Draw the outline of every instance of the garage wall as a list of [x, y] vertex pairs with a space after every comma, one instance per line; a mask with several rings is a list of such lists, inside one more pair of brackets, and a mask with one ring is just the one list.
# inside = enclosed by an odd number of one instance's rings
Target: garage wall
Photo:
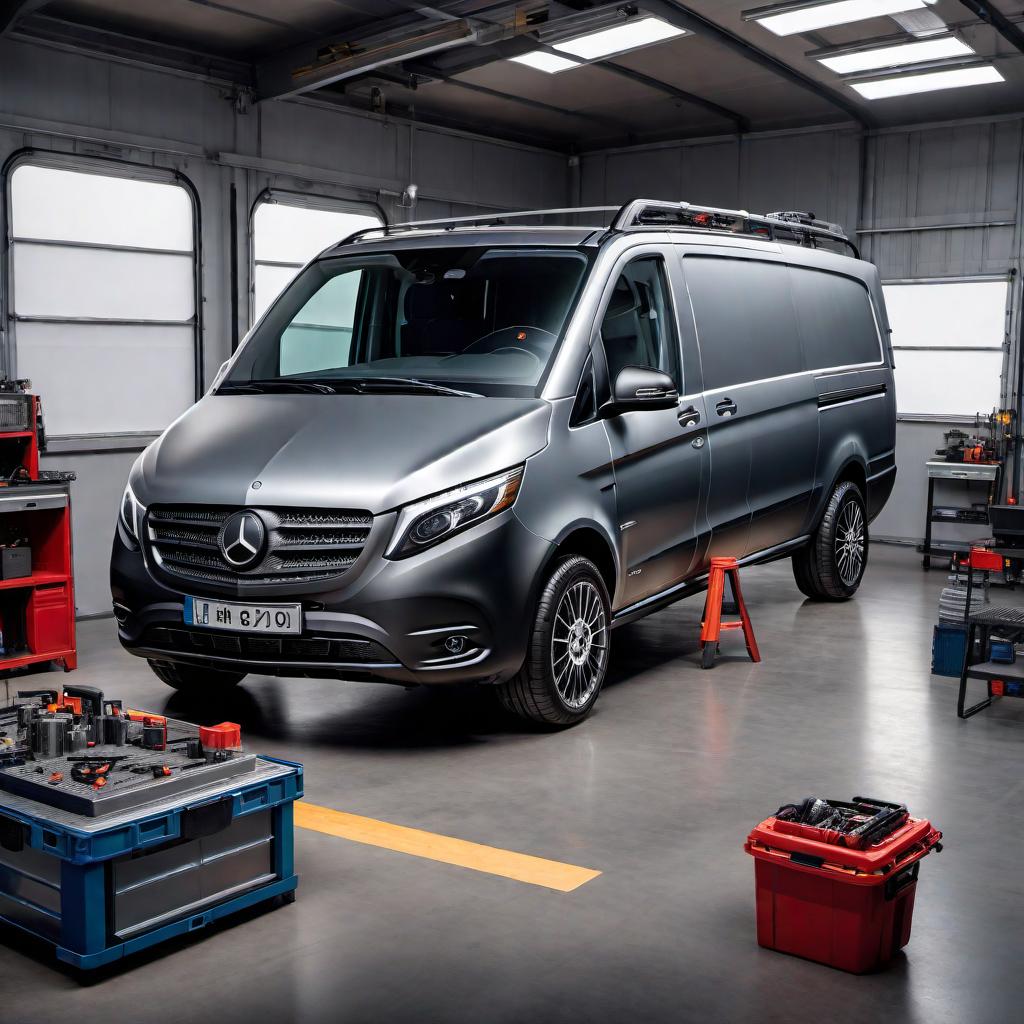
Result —
[[[352, 111], [315, 99], [247, 106], [231, 85], [31, 43], [0, 39], [0, 167], [27, 150], [68, 154], [78, 159], [119, 161], [124, 165], [169, 168], [189, 179], [199, 199], [202, 381], [208, 382], [247, 326], [249, 305], [249, 216], [258, 197], [269, 188], [380, 204], [391, 220], [409, 219], [409, 211], [397, 208], [396, 198], [411, 181], [419, 186], [418, 218], [492, 210], [565, 205], [569, 178], [564, 155]], [[76, 470], [80, 478], [73, 486], [77, 602], [80, 615], [108, 612], [107, 566], [116, 508], [128, 469], [150, 436], [89, 436], [53, 439], [43, 467]], [[6, 316], [7, 265], [0, 279], [0, 357], [7, 372], [17, 373], [15, 347]], [[231, 237], [233, 220], [237, 247], [237, 294], [232, 294]], [[0, 236], [7, 239], [6, 216]]]
[[[760, 212], [788, 209], [806, 210], [857, 231], [863, 255], [877, 264], [884, 281], [1012, 276], [1011, 308], [1005, 345], [1007, 362], [1015, 367], [1021, 333], [1021, 268], [1024, 258], [1021, 226], [1024, 221], [1024, 117], [1014, 116], [866, 133], [853, 126], [666, 144], [596, 152], [582, 157], [578, 198], [587, 203], [621, 202], [633, 197], [674, 198]], [[923, 462], [942, 442], [943, 431], [957, 421], [900, 421], [897, 431], [898, 480], [892, 499], [872, 527], [876, 537], [915, 543], [923, 537], [926, 487]], [[936, 500], [962, 504], [984, 496], [939, 488]], [[1013, 405], [1013, 372], [1007, 385], [1004, 360], [1004, 402]], [[943, 537], [956, 537], [943, 526]]]

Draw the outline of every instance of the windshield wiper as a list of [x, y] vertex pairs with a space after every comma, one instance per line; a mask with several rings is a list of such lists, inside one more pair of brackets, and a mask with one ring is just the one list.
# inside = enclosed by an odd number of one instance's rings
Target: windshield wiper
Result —
[[339, 386], [357, 392], [361, 390], [358, 384], [345, 381], [325, 383], [308, 380], [268, 379], [258, 379], [247, 382], [227, 382], [218, 387], [218, 393], [233, 393], [240, 392], [256, 394], [278, 391], [288, 393], [304, 393], [337, 394]]
[[337, 379], [339, 383], [356, 382], [360, 390], [403, 390], [418, 391], [462, 397], [472, 397], [477, 398], [484, 397], [479, 393], [455, 388], [420, 379], [394, 376], [346, 378]]

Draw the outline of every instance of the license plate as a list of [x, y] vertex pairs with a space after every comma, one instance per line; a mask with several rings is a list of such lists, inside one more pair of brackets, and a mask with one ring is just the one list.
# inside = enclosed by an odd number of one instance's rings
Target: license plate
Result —
[[192, 597], [186, 599], [184, 605], [184, 620], [187, 625], [240, 632], [270, 634], [300, 634], [303, 629], [301, 604], [277, 604], [265, 605], [222, 602]]

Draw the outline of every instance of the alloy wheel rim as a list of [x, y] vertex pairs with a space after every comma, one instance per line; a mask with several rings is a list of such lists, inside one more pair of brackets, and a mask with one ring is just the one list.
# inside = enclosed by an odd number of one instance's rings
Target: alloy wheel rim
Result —
[[837, 527], [834, 547], [837, 568], [841, 581], [847, 586], [856, 585], [863, 571], [865, 547], [865, 525], [864, 516], [860, 506], [856, 501], [850, 501], [842, 509]]
[[586, 705], [597, 689], [603, 676], [607, 657], [608, 635], [606, 614], [600, 594], [592, 582], [584, 580], [571, 585], [563, 595], [556, 610], [551, 643], [551, 665], [557, 691], [563, 702], [576, 711]]

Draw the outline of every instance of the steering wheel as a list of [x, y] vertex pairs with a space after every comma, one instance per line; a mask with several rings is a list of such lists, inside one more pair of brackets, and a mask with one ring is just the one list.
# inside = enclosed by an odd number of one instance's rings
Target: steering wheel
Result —
[[510, 326], [492, 332], [476, 340], [462, 350], [463, 354], [476, 352], [481, 353], [514, 352], [530, 356], [540, 363], [556, 340], [556, 336], [550, 332], [539, 328], [526, 326]]

